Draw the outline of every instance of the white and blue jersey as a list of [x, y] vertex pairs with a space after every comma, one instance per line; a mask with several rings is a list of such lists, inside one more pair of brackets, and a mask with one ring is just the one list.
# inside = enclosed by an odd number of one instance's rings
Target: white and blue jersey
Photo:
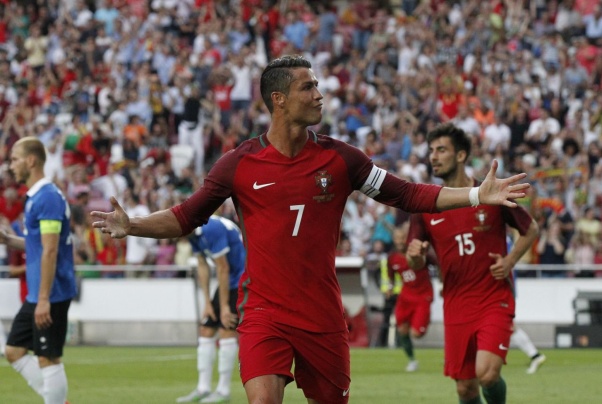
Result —
[[37, 303], [40, 285], [41, 275], [42, 244], [41, 235], [41, 221], [59, 221], [61, 225], [55, 276], [50, 295], [50, 304], [71, 299], [75, 296], [77, 291], [74, 267], [73, 248], [70, 233], [70, 209], [68, 203], [58, 187], [46, 179], [42, 179], [32, 186], [27, 193], [28, 198], [25, 204], [24, 221], [24, 230], [26, 261], [26, 277], [28, 288], [28, 294], [25, 300], [31, 303]]
[[228, 219], [217, 216], [211, 216], [207, 223], [197, 228], [194, 233], [190, 235], [189, 240], [192, 246], [193, 252], [202, 254], [206, 257], [212, 259], [218, 258], [225, 255], [229, 266], [229, 290], [238, 288], [239, 281], [245, 269], [246, 253], [243, 242], [241, 231], [235, 223]]

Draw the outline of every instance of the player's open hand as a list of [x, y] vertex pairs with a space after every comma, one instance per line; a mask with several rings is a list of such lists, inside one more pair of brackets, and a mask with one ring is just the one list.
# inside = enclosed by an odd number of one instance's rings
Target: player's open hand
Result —
[[504, 205], [512, 208], [517, 206], [514, 200], [525, 196], [530, 184], [518, 182], [528, 175], [523, 173], [502, 179], [496, 178], [496, 173], [498, 166], [497, 160], [493, 160], [491, 168], [485, 179], [482, 183], [479, 190], [479, 202], [483, 204], [494, 205]]
[[130, 222], [129, 217], [118, 202], [115, 197], [111, 197], [110, 201], [114, 209], [112, 212], [107, 212], [93, 211], [89, 214], [93, 217], [100, 220], [93, 222], [93, 228], [99, 228], [104, 233], [108, 233], [113, 238], [123, 238], [129, 234], [130, 226]]

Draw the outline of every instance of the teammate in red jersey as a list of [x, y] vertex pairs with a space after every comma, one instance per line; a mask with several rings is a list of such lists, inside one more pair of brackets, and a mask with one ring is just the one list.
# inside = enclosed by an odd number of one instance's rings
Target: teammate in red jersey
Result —
[[401, 345], [410, 360], [405, 371], [413, 372], [418, 370], [418, 361], [415, 359], [412, 338], [418, 339], [426, 334], [430, 322], [431, 304], [433, 300], [433, 290], [429, 271], [426, 265], [419, 269], [414, 270], [409, 266], [405, 255], [407, 248], [407, 240], [409, 223], [407, 222], [393, 231], [393, 248], [388, 257], [388, 263], [389, 279], [394, 279], [394, 274], [398, 273], [401, 277], [403, 284], [401, 291], [396, 303], [395, 312], [396, 323], [400, 338]]
[[[501, 369], [506, 357], [512, 332], [515, 308], [513, 280], [511, 270], [519, 259], [530, 247], [538, 235], [538, 225], [523, 208], [509, 209], [505, 206], [486, 206], [478, 205], [441, 213], [412, 215], [407, 254], [411, 268], [422, 268], [425, 262], [425, 252], [431, 243], [437, 256], [443, 283], [445, 342], [445, 375], [455, 379], [460, 403], [481, 403], [479, 384], [487, 403], [506, 403], [506, 385], [501, 375]], [[430, 162], [435, 176], [443, 180], [445, 187], [457, 188], [476, 185], [475, 180], [466, 175], [465, 164], [471, 152], [471, 141], [464, 131], [450, 124], [438, 126], [427, 135]], [[506, 224], [517, 229], [520, 235], [511, 250], [507, 252], [506, 237]]]
[[348, 336], [335, 268], [335, 255], [346, 198], [356, 189], [380, 202], [411, 212], [433, 212], [471, 205], [469, 197], [479, 197], [483, 203], [515, 207], [514, 199], [522, 197], [529, 184], [518, 183], [526, 174], [500, 179], [495, 178], [496, 163], [479, 189], [456, 189], [406, 182], [378, 167], [359, 149], [326, 136], [317, 135], [306, 128], [321, 122], [322, 96], [317, 87], [318, 82], [309, 62], [301, 56], [287, 56], [272, 61], [263, 71], [260, 83], [262, 97], [271, 114], [271, 125], [266, 133], [246, 141], [220, 158], [211, 169], [201, 188], [180, 205], [145, 216], [129, 218], [115, 198], [111, 198], [114, 212], [91, 212], [96, 219], [94, 226], [118, 239], [128, 235], [157, 238], [178, 237], [205, 223], [226, 198], [233, 197], [247, 249], [247, 266], [239, 286], [238, 309], [239, 313], [240, 373], [249, 402], [282, 403], [286, 384], [295, 379], [310, 403], [348, 403], [350, 389], [350, 370]]

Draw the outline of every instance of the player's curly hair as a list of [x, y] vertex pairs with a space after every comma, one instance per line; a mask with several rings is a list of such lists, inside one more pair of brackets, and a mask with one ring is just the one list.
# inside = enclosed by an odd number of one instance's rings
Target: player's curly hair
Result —
[[272, 92], [280, 92], [288, 95], [293, 77], [290, 69], [299, 68], [311, 68], [312, 66], [310, 62], [302, 56], [298, 55], [288, 55], [272, 60], [264, 70], [261, 76], [260, 85], [260, 90], [262, 98], [270, 113], [274, 112], [271, 97]]
[[467, 158], [470, 156], [472, 144], [471, 139], [464, 130], [461, 129], [450, 123], [445, 123], [438, 126], [427, 134], [426, 139], [429, 146], [434, 141], [442, 137], [449, 137], [454, 147], [456, 153], [460, 151], [465, 151]]

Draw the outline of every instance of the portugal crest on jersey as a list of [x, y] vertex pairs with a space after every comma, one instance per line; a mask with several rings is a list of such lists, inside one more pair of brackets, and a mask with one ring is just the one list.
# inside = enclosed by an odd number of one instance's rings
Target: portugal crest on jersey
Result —
[[321, 193], [318, 195], [312, 198], [318, 202], [327, 202], [333, 199], [334, 194], [328, 192], [328, 188], [332, 185], [332, 176], [326, 171], [319, 171], [315, 177], [315, 185], [319, 188]]
[[478, 222], [478, 225], [474, 227], [474, 230], [480, 232], [488, 231], [491, 227], [492, 226], [485, 223], [487, 219], [487, 213], [484, 209], [480, 209], [476, 212], [475, 217]]

